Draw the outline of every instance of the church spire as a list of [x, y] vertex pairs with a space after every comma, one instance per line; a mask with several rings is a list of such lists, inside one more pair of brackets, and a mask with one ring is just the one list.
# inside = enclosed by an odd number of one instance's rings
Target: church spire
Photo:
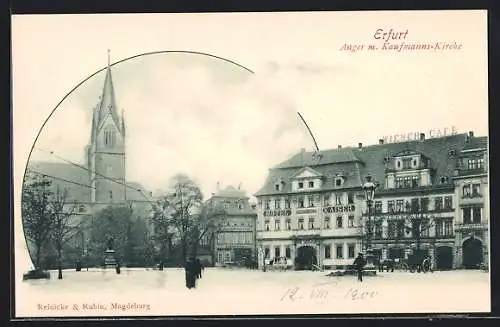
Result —
[[101, 124], [107, 116], [111, 115], [112, 118], [117, 126], [120, 126], [118, 117], [117, 108], [115, 97], [114, 87], [112, 78], [110, 58], [110, 51], [108, 48], [107, 53], [107, 63], [106, 74], [105, 78], [101, 97], [98, 109], [98, 119], [97, 125], [100, 127]]

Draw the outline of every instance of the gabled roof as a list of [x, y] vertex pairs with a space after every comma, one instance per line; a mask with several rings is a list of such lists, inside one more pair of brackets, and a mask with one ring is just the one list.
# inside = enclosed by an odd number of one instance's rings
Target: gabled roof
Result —
[[[360, 171], [358, 160], [353, 162], [344, 162], [318, 165], [313, 167], [314, 170], [321, 175], [323, 180], [322, 185], [322, 189], [339, 189], [354, 188], [360, 186], [362, 182], [359, 171]], [[292, 167], [290, 168], [275, 168], [271, 169], [263, 186], [260, 190], [256, 192], [255, 196], [275, 194], [284, 194], [292, 192], [291, 181], [303, 168], [301, 167]], [[339, 188], [335, 184], [335, 178], [341, 174], [345, 179], [343, 184]], [[280, 191], [275, 191], [275, 183], [283, 180], [284, 184]]]
[[[211, 196], [206, 202], [211, 204], [213, 209], [223, 212], [227, 215], [251, 215], [256, 214], [249, 202], [249, 198], [244, 190], [237, 189], [232, 186], [227, 186], [227, 187], [219, 191]], [[225, 204], [227, 203], [228, 207], [226, 209]], [[240, 210], [239, 205], [243, 205]]]
[[321, 165], [334, 163], [338, 163], [355, 162], [360, 160], [356, 157], [355, 152], [350, 148], [342, 148], [338, 149], [320, 151], [321, 157], [316, 160], [314, 154], [317, 152], [300, 152], [289, 159], [273, 167], [273, 169], [303, 167], [307, 166], [312, 167], [317, 165]]
[[385, 157], [392, 157], [404, 150], [409, 150], [418, 152], [430, 159], [430, 167], [432, 170], [432, 185], [439, 185], [441, 177], [447, 177], [451, 178], [456, 167], [457, 159], [456, 155], [450, 155], [450, 150], [454, 150], [458, 153], [464, 146], [467, 139], [467, 134], [458, 134], [437, 138], [432, 138], [419, 141], [420, 140], [397, 143], [393, 143], [373, 145], [365, 147], [358, 151], [357, 155], [364, 163], [361, 167], [361, 176], [366, 176], [370, 174], [374, 180], [380, 183], [379, 187], [382, 189], [385, 187]]
[[82, 202], [86, 202], [90, 201], [91, 189], [90, 180], [88, 171], [77, 166], [65, 163], [36, 161], [30, 161], [27, 166], [27, 171], [35, 174], [44, 175], [52, 180], [52, 191], [55, 192], [58, 186], [61, 190], [68, 189], [68, 199], [81, 201]]
[[236, 188], [230, 185], [225, 188], [219, 190], [215, 193], [215, 197], [232, 198], [247, 198], [246, 192], [242, 190]]
[[[317, 161], [313, 160], [313, 152], [300, 152], [284, 162], [270, 169], [268, 176], [263, 186], [255, 195], [258, 196], [262, 195], [283, 194], [292, 192], [290, 179], [306, 165], [324, 176], [323, 190], [361, 187], [364, 182], [364, 177], [370, 174], [383, 190], [385, 186], [386, 168], [386, 158], [390, 158], [405, 151], [414, 151], [430, 159], [430, 167], [432, 171], [432, 185], [439, 185], [441, 177], [452, 177], [457, 163], [457, 156], [450, 154], [450, 149], [458, 153], [467, 146], [471, 147], [471, 144], [485, 144], [487, 137], [479, 137], [475, 141], [467, 143], [467, 134], [459, 134], [443, 137], [397, 143], [371, 145], [359, 148], [352, 147], [320, 151], [321, 159]], [[334, 178], [339, 172], [345, 176], [345, 182], [340, 188], [334, 185]], [[285, 181], [285, 185], [281, 191], [275, 191], [274, 184], [281, 180]]]
[[[59, 189], [67, 189], [69, 193], [69, 199], [81, 202], [90, 202], [91, 198], [91, 191], [92, 187], [90, 183], [90, 179], [89, 172], [81, 167], [72, 164], [55, 162], [34, 161], [30, 161], [27, 168], [28, 171], [35, 174], [44, 175], [52, 180], [52, 189], [54, 193], [59, 185]], [[145, 190], [141, 184], [134, 182], [127, 182], [125, 187], [127, 200], [141, 202], [152, 201], [152, 197], [150, 196], [149, 192]]]
[[305, 167], [301, 169], [296, 173], [289, 178], [294, 179], [305, 177], [320, 177], [322, 176], [320, 173], [313, 169], [309, 167]]

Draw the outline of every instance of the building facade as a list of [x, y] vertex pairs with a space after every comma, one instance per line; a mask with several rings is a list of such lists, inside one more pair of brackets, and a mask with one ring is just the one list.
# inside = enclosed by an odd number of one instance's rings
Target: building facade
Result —
[[475, 268], [482, 262], [489, 264], [489, 188], [488, 172], [487, 137], [475, 137], [470, 133], [470, 141], [460, 152], [457, 167], [455, 171], [454, 178], [456, 186], [455, 196], [458, 202], [455, 214], [457, 218], [456, 226], [455, 251], [456, 255], [455, 266], [465, 268]]
[[213, 242], [214, 264], [217, 266], [232, 265], [238, 265], [242, 266], [246, 265], [256, 257], [256, 225], [257, 215], [253, 207], [249, 202], [249, 198], [244, 191], [230, 186], [219, 190], [215, 193], [207, 200], [206, 205], [218, 214], [215, 223], [216, 227], [213, 236]]
[[361, 190], [361, 176], [360, 166], [362, 162], [356, 157], [351, 149], [339, 149], [324, 152], [315, 155], [304, 151], [284, 162], [272, 168], [264, 186], [256, 195], [258, 199], [258, 228], [259, 266], [267, 265], [279, 258], [286, 258], [287, 266], [299, 269], [311, 269], [314, 265], [327, 268], [350, 265], [361, 248], [360, 231], [364, 195]]
[[[437, 269], [448, 269], [474, 266], [479, 262], [484, 262], [488, 251], [488, 177], [486, 165], [486, 138], [477, 138], [468, 133], [426, 139], [423, 133], [418, 140], [395, 143], [385, 143], [381, 140], [375, 145], [336, 149], [312, 153], [303, 151], [271, 169], [265, 184], [256, 195], [258, 199], [258, 246], [260, 250], [259, 264], [263, 265], [279, 257], [286, 257], [289, 265], [299, 269], [316, 265], [323, 268], [338, 268], [351, 264], [357, 253], [370, 247], [378, 259], [407, 259], [412, 255], [431, 256]], [[363, 190], [364, 178], [370, 175], [377, 184], [373, 206], [369, 215]]]

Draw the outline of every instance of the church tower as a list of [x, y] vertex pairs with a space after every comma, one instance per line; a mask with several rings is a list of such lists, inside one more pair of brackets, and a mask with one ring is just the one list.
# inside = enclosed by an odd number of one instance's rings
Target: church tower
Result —
[[87, 165], [89, 169], [91, 189], [91, 202], [96, 203], [117, 203], [126, 201], [125, 166], [125, 125], [123, 113], [119, 118], [117, 108], [110, 64], [109, 51], [108, 49], [108, 64], [102, 92], [98, 103], [93, 111], [92, 127], [90, 143], [87, 149]]

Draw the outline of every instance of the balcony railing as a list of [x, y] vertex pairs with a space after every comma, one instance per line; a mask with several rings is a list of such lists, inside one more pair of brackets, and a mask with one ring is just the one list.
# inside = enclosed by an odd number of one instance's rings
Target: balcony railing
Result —
[[462, 195], [461, 199], [480, 199], [484, 196], [482, 194], [478, 193], [473, 193], [469, 194], [466, 194]]
[[486, 174], [487, 172], [487, 171], [483, 166], [483, 168], [465, 169], [458, 169], [456, 170], [456, 174], [459, 176], [466, 176], [473, 175]]
[[[401, 211], [394, 210], [385, 212], [374, 212], [370, 214], [371, 217], [395, 215], [409, 215], [430, 214], [437, 213], [450, 212], [454, 212], [456, 208], [450, 207], [442, 207], [444, 208], [440, 208], [419, 212], [415, 212], [403, 210]], [[363, 212], [361, 216], [367, 216], [367, 212]]]
[[472, 223], [466, 223], [456, 224], [455, 228], [458, 230], [474, 230], [483, 229], [483, 230], [488, 228], [488, 224], [486, 223], [478, 222]]

